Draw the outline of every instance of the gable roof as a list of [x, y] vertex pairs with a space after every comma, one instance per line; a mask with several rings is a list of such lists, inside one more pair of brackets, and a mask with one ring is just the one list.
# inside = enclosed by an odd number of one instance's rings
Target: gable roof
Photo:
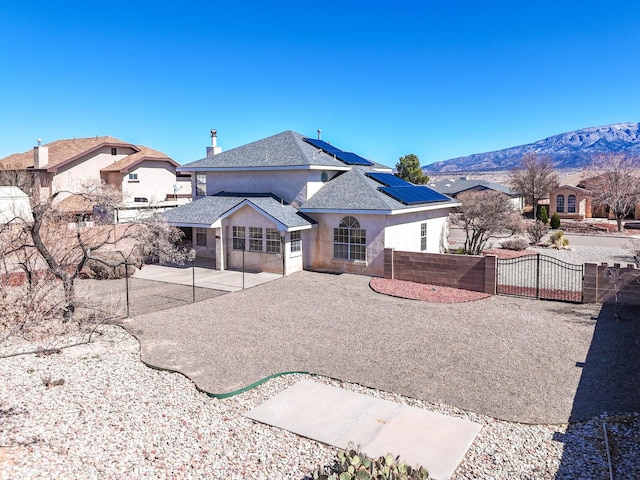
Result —
[[102, 169], [101, 172], [113, 172], [128, 173], [132, 170], [139, 164], [146, 160], [161, 161], [166, 162], [175, 167], [180, 165], [163, 153], [145, 146], [138, 145], [137, 147], [139, 151], [125, 157]]
[[[186, 164], [178, 168], [178, 171], [205, 171], [245, 169], [254, 170], [261, 169], [314, 168], [325, 168], [333, 170], [346, 170], [350, 167], [332, 156], [304, 141], [305, 136], [290, 130], [199, 160]], [[378, 168], [390, 169], [388, 167], [372, 162]]]
[[[44, 145], [49, 149], [48, 162], [44, 169], [51, 171], [56, 171], [58, 167], [74, 160], [86, 154], [104, 147], [128, 147], [140, 152], [140, 148], [113, 137], [107, 136], [88, 138], [78, 138], [63, 140], [57, 140]], [[32, 149], [25, 152], [11, 155], [0, 160], [0, 169], [22, 169], [33, 168], [34, 164], [34, 153]]]
[[284, 229], [298, 229], [312, 226], [314, 222], [297, 211], [293, 206], [283, 203], [277, 196], [270, 194], [254, 194], [221, 192], [215, 195], [204, 197], [179, 207], [166, 211], [162, 215], [169, 223], [178, 226], [195, 226], [210, 227], [220, 220], [233, 213], [243, 206], [247, 205], [270, 218]]
[[513, 196], [519, 194], [508, 186], [503, 184], [481, 180], [466, 180], [457, 179], [455, 180], [441, 180], [427, 183], [429, 187], [438, 192], [448, 195], [456, 195], [462, 192], [473, 189], [478, 189], [478, 187], [483, 190], [489, 189], [501, 192]]
[[[410, 210], [449, 206], [456, 206], [460, 203], [448, 197], [444, 200], [437, 194], [438, 199], [434, 201], [427, 201], [411, 205], [405, 204], [386, 194], [381, 190], [385, 185], [367, 176], [367, 168], [354, 167], [350, 170], [335, 177], [325, 185], [314, 195], [301, 206], [300, 211], [307, 212], [334, 210], [360, 211], [374, 213], [389, 213], [395, 211]], [[414, 186], [418, 188], [430, 189], [423, 186]]]
[[552, 192], [556, 192], [560, 190], [567, 190], [565, 189], [576, 191], [574, 192], [581, 193], [587, 195], [591, 194], [591, 191], [587, 189], [577, 186], [569, 185], [565, 184], [554, 188], [553, 187]]

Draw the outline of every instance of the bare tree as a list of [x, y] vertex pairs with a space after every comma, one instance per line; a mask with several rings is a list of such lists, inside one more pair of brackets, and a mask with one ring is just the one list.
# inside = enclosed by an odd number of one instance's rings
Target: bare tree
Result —
[[636, 203], [640, 201], [640, 162], [638, 158], [616, 153], [609, 153], [597, 156], [592, 161], [587, 170], [588, 179], [584, 182], [586, 187], [591, 191], [593, 204], [607, 206], [616, 220], [618, 232], [622, 230], [622, 221], [635, 207]]
[[484, 249], [489, 238], [508, 237], [523, 230], [523, 223], [522, 218], [510, 201], [509, 196], [493, 190], [460, 193], [456, 198], [461, 201], [460, 213], [451, 215], [451, 223], [462, 228], [466, 235], [464, 250], [466, 254], [479, 255]]
[[513, 169], [510, 173], [510, 183], [513, 189], [524, 195], [527, 200], [533, 205], [533, 219], [537, 218], [538, 204], [540, 200], [549, 196], [551, 190], [558, 185], [558, 175], [554, 170], [553, 163], [550, 157], [546, 156], [539, 156], [535, 153], [528, 153], [523, 155], [521, 165]]
[[[21, 271], [28, 286], [54, 281], [62, 285], [63, 299], [61, 303], [62, 316], [65, 322], [72, 319], [77, 308], [76, 282], [88, 261], [98, 262], [115, 267], [122, 264], [140, 266], [144, 258], [152, 253], [180, 263], [190, 259], [191, 251], [177, 248], [176, 243], [182, 232], [155, 218], [131, 223], [126, 225], [98, 224], [87, 226], [63, 210], [60, 202], [56, 202], [56, 196], [32, 205], [32, 218], [15, 217], [3, 233], [3, 240], [0, 244], [6, 273]], [[87, 205], [114, 206], [119, 200], [119, 193], [105, 185], [87, 188], [75, 195], [78, 201]], [[117, 251], [122, 253], [118, 256], [106, 255]]]
[[33, 172], [17, 169], [14, 170], [10, 169], [4, 169], [0, 167], [0, 185], [5, 186], [15, 186], [31, 197], [33, 191], [34, 181]]

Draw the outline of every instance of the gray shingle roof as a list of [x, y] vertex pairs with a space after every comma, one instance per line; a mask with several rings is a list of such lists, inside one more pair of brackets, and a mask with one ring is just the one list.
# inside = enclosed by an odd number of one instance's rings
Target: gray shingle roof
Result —
[[[218, 154], [195, 161], [178, 168], [178, 171], [211, 170], [222, 169], [257, 169], [291, 167], [309, 168], [313, 166], [344, 170], [349, 166], [304, 141], [304, 136], [296, 132], [289, 130]], [[389, 167], [373, 162], [375, 168], [389, 169]]]
[[367, 169], [355, 167], [349, 171], [336, 176], [300, 207], [302, 212], [316, 210], [379, 210], [386, 211], [420, 207], [427, 204], [413, 205], [405, 205], [379, 190], [383, 185], [365, 175]]
[[176, 225], [196, 225], [209, 226], [213, 224], [230, 211], [244, 203], [251, 204], [271, 218], [287, 227], [287, 229], [311, 226], [313, 222], [290, 205], [282, 203], [280, 199], [274, 195], [268, 194], [241, 194], [222, 192], [213, 196], [204, 197], [187, 204], [165, 212], [162, 214], [168, 223]]
[[293, 131], [287, 131], [196, 161], [187, 164], [179, 168], [180, 171], [189, 171], [193, 169], [259, 168], [324, 166], [329, 167], [345, 167], [345, 164], [322, 152], [302, 140], [303, 136]]
[[429, 182], [427, 186], [438, 192], [447, 195], [456, 195], [462, 192], [472, 189], [488, 189], [498, 191], [510, 195], [517, 195], [517, 193], [509, 187], [499, 183], [480, 180], [457, 180], [441, 180], [434, 182]]

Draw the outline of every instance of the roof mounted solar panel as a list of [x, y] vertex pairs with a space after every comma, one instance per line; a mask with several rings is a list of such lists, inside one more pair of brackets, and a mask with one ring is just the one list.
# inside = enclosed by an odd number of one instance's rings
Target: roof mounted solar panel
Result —
[[348, 165], [352, 165], [371, 166], [373, 163], [351, 152], [346, 152], [333, 146], [330, 144], [322, 140], [309, 138], [305, 138], [302, 140], [322, 150], [328, 154], [334, 156], [339, 160]]
[[412, 185], [408, 186], [394, 186], [380, 187], [379, 190], [406, 205], [414, 205], [426, 203], [432, 203], [446, 201], [450, 201], [449, 197], [439, 193], [425, 186], [419, 186]]
[[386, 186], [391, 187], [406, 187], [413, 186], [412, 184], [400, 178], [395, 175], [389, 173], [373, 172], [367, 172], [366, 175], [376, 181]]

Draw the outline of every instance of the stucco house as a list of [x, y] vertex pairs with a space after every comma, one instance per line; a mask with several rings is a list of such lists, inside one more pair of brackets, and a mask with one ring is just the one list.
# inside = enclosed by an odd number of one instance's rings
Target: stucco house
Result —
[[319, 139], [312, 139], [292, 131], [287, 131], [223, 152], [218, 145], [214, 130], [211, 147], [207, 148], [207, 157], [177, 168], [178, 172], [192, 174], [194, 198], [191, 203], [164, 213], [169, 223], [182, 228], [192, 240], [199, 256], [215, 259], [216, 269], [242, 269], [288, 274], [303, 269], [383, 275], [385, 247], [409, 251], [439, 252], [446, 246], [448, 213], [460, 203], [425, 186], [415, 186], [394, 176], [390, 168], [337, 148]]
[[[113, 185], [122, 193], [123, 207], [130, 206], [138, 207], [168, 201], [178, 204], [176, 168], [178, 164], [166, 155], [148, 147], [128, 143], [113, 137], [105, 136], [59, 140], [43, 145], [39, 142], [33, 149], [22, 153], [13, 154], [0, 160], [0, 170], [8, 170], [29, 172], [33, 177], [33, 194], [36, 199], [49, 198], [56, 194], [56, 201], [66, 202], [74, 213], [78, 206], [68, 198], [90, 185], [95, 185], [103, 181], [108, 184]], [[190, 199], [190, 182], [182, 182], [189, 187], [179, 193], [183, 204]]]
[[[614, 217], [607, 205], [595, 204], [592, 199], [592, 190], [598, 188], [597, 183], [594, 178], [589, 178], [581, 181], [577, 186], [567, 185], [562, 185], [552, 190], [550, 194], [549, 205], [549, 209], [550, 215], [557, 213], [560, 218], [565, 219], [606, 218], [613, 219]], [[627, 218], [640, 219], [640, 202], [638, 202], [629, 214]]]
[[449, 196], [455, 198], [460, 194], [466, 192], [470, 192], [490, 190], [497, 191], [508, 195], [514, 208], [520, 211], [524, 210], [525, 200], [523, 195], [515, 191], [508, 186], [500, 183], [492, 182], [481, 180], [462, 178], [451, 178], [449, 179], [443, 179], [429, 182], [428, 186], [438, 192]]
[[30, 221], [32, 218], [32, 213], [28, 195], [17, 187], [13, 186], [0, 186], [0, 224], [6, 224], [21, 220], [24, 221]]
[[563, 185], [553, 189], [550, 193], [549, 202], [549, 215], [556, 213], [562, 219], [583, 219], [592, 217], [592, 201], [590, 191], [577, 186]]

